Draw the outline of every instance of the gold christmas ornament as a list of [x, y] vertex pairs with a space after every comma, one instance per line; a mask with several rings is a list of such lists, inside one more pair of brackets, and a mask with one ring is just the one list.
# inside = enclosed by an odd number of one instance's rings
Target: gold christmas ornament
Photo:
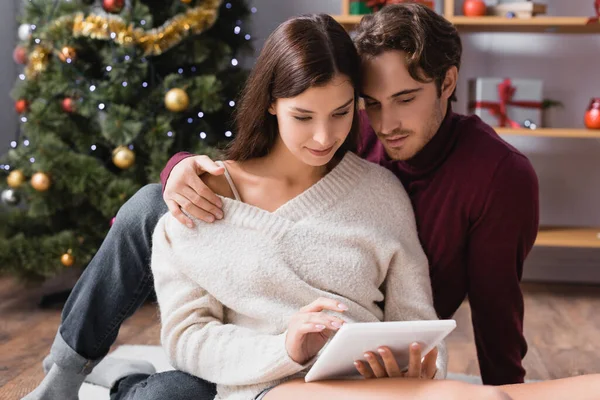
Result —
[[64, 46], [61, 50], [59, 54], [59, 57], [62, 62], [75, 62], [77, 55], [75, 48], [68, 46]]
[[187, 4], [189, 4], [193, 1], [191, 0], [181, 0], [182, 3]]
[[40, 192], [44, 192], [48, 190], [50, 188], [51, 184], [51, 180], [49, 176], [45, 173], [41, 172], [37, 172], [39, 173], [34, 174], [31, 179], [31, 184], [34, 189]]
[[180, 112], [185, 111], [188, 107], [190, 102], [188, 94], [184, 90], [180, 88], [175, 88], [168, 91], [165, 96], [165, 105], [167, 109], [173, 112]]
[[125, 146], [120, 146], [113, 150], [113, 157], [112, 159], [114, 164], [121, 169], [125, 170], [133, 166], [135, 162], [135, 153]]
[[70, 248], [66, 253], [61, 256], [61, 263], [66, 267], [70, 267], [74, 264], [75, 260], [73, 254], [72, 256], [72, 251]]
[[7, 179], [7, 183], [9, 187], [13, 188], [17, 188], [19, 187], [25, 182], [26, 178], [24, 174], [21, 170], [14, 170], [8, 175]]

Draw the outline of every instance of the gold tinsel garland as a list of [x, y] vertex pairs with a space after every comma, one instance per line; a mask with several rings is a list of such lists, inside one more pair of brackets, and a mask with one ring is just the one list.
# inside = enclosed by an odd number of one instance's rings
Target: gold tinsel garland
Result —
[[[55, 32], [66, 28], [72, 31], [73, 37], [87, 37], [99, 40], [112, 40], [119, 45], [128, 46], [139, 46], [143, 51], [145, 56], [154, 56], [159, 55], [180, 43], [189, 36], [199, 34], [209, 29], [215, 23], [222, 0], [205, 0], [202, 4], [174, 17], [166, 22], [160, 27], [147, 31], [140, 28], [134, 28], [133, 24], [127, 24], [121, 17], [113, 15], [102, 15], [77, 13], [59, 18], [53, 22], [46, 32], [39, 37], [44, 42]], [[46, 69], [51, 49], [43, 44], [35, 47], [29, 58], [29, 62], [26, 69], [26, 75], [30, 78], [34, 78]]]

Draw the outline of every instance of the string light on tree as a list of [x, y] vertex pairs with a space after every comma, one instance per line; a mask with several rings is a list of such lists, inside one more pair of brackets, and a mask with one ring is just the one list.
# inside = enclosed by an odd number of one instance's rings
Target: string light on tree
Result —
[[44, 192], [48, 190], [51, 186], [51, 180], [49, 176], [45, 173], [43, 172], [36, 172], [32, 177], [30, 182], [32, 186], [36, 191], [40, 192]]
[[113, 150], [113, 155], [112, 159], [114, 164], [121, 169], [125, 170], [130, 168], [134, 165], [135, 161], [135, 153], [126, 146], [120, 146]]
[[226, 131], [225, 134], [226, 137], [230, 138], [232, 136], [232, 132], [230, 131]]
[[235, 100], [234, 102], [233, 100], [229, 102], [229, 106], [231, 107], [235, 107], [235, 103], [236, 105]]

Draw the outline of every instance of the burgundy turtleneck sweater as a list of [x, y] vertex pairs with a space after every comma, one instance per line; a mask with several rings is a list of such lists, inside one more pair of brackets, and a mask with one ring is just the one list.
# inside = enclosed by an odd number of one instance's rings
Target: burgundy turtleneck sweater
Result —
[[[521, 362], [528, 348], [523, 335], [524, 306], [520, 283], [524, 261], [534, 243], [538, 231], [539, 214], [537, 177], [528, 159], [517, 150], [502, 140], [494, 130], [475, 116], [462, 116], [449, 111], [436, 135], [415, 157], [408, 161], [391, 161], [363, 114], [361, 156], [390, 170], [400, 179], [412, 200], [421, 242], [429, 260], [435, 307], [441, 319], [451, 318], [467, 295], [470, 302], [477, 351], [482, 378], [485, 384], [497, 385], [523, 382], [525, 373]], [[168, 163], [161, 175], [163, 186], [175, 164], [192, 154], [178, 152]]]

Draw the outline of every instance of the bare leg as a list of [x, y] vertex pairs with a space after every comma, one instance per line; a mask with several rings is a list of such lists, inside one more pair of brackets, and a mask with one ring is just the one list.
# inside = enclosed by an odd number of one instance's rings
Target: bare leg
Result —
[[535, 383], [522, 384], [518, 385], [508, 385], [499, 387], [504, 391], [510, 395], [515, 400], [561, 400], [565, 399], [572, 400], [596, 400], [600, 398], [600, 374], [587, 375]]
[[401, 378], [391, 378], [389, 379], [328, 381], [306, 383], [302, 380], [294, 380], [278, 386], [267, 393], [263, 400], [305, 400], [309, 398], [313, 400], [329, 400], [333, 398], [348, 400], [363, 400], [367, 399], [388, 400], [510, 400], [510, 396], [495, 387], [472, 385], [460, 382], [445, 380], [421, 380]]

